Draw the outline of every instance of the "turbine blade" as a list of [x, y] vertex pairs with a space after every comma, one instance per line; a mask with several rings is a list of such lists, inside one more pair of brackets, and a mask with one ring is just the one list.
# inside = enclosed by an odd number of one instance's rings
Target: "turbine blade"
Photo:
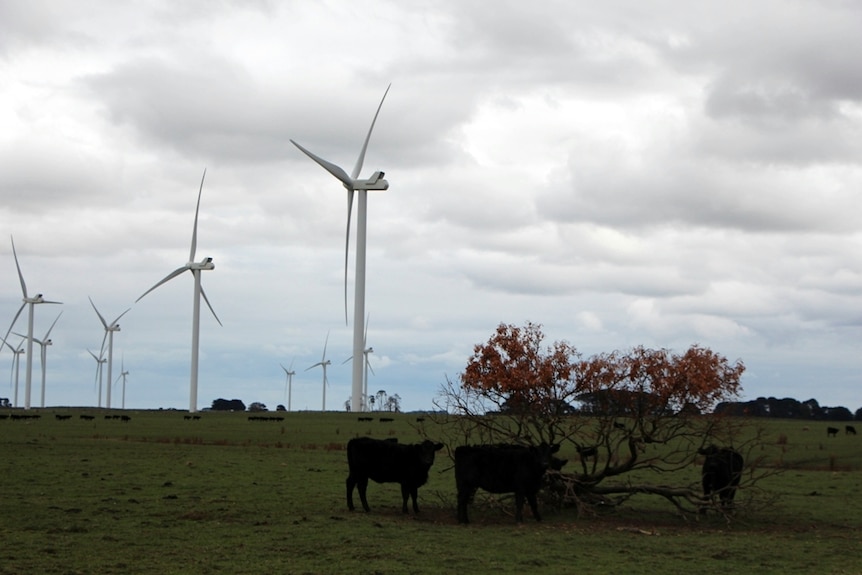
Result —
[[348, 272], [349, 250], [350, 229], [352, 214], [352, 204], [353, 202], [354, 192], [351, 188], [348, 192], [348, 204], [346, 230], [345, 253], [344, 289], [345, 317], [345, 325], [349, 325], [348, 314]]
[[189, 262], [193, 262], [195, 258], [197, 239], [197, 232], [199, 208], [201, 199], [203, 185], [206, 173], [206, 169], [205, 167], [203, 174], [200, 186], [197, 202], [194, 223], [193, 232], [190, 251]]
[[325, 360], [326, 354], [325, 356], [328, 343], [329, 331], [328, 331], [326, 336], [321, 363], [322, 364]]
[[8, 339], [10, 333], [11, 333], [15, 323], [26, 305], [25, 301], [20, 307], [18, 311], [15, 315], [3, 339], [4, 341]]
[[14, 242], [14, 238], [10, 235], [12, 245], [13, 253], [20, 282], [24, 298], [28, 298], [27, 291], [25, 281], [22, 274], [18, 260]]
[[63, 312], [61, 311], [58, 315], [57, 317], [51, 325], [51, 326], [44, 337], [44, 339], [46, 342], [49, 338], [51, 332], [59, 319]]
[[372, 374], [376, 376], [376, 374], [373, 369], [373, 368], [368, 360], [366, 358], [366, 363], [369, 370]]
[[62, 304], [62, 302], [58, 301], [54, 301], [44, 300], [38, 303], [49, 304]]
[[136, 303], [138, 302], [149, 293], [156, 289], [158, 287], [177, 276], [189, 269], [188, 265], [185, 265], [179, 268], [178, 268], [172, 272], [141, 295], [135, 302]]
[[127, 313], [132, 309], [130, 308], [129, 308], [126, 310], [121, 314], [113, 321], [111, 325], [112, 327], [115, 326], [118, 321]]
[[[22, 338], [25, 340], [29, 339], [27, 335], [16, 332], [12, 332], [12, 334]], [[34, 337], [33, 336], [32, 340], [40, 345], [42, 345], [43, 342], [38, 339]]]
[[88, 298], [93, 308], [105, 329], [107, 330], [108, 329], [108, 325], [106, 321], [102, 315], [100, 313], [96, 307], [91, 297], [89, 295]]
[[98, 358], [91, 350], [87, 349], [88, 353], [98, 362], [102, 361], [101, 360], [99, 356]]
[[305, 371], [308, 371], [318, 366], [321, 366], [322, 364], [322, 362], [319, 362], [307, 368]]
[[219, 324], [219, 325], [223, 327], [222, 323], [216, 314], [207, 297], [203, 288], [202, 286], [201, 288], [201, 295], [210, 310], [212, 314]]
[[342, 362], [342, 366], [343, 365], [350, 361], [350, 359], [351, 361], [353, 356], [351, 356]]
[[352, 176], [353, 181], [357, 179], [362, 168], [367, 148], [371, 135], [384, 100], [391, 86], [391, 82], [385, 92], [382, 98], [375, 114], [367, 135], [364, 142], [356, 164], [353, 171]]
[[109, 333], [106, 329], [100, 349], [100, 357], [104, 357], [105, 345]]
[[343, 183], [345, 187], [352, 191], [353, 188], [353, 181], [342, 168], [332, 163], [317, 156], [299, 144], [295, 141], [291, 139], [290, 141], [305, 154]]

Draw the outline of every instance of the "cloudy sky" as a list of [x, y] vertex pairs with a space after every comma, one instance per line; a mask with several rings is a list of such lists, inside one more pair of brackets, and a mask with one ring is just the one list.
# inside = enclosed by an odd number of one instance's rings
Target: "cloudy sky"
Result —
[[[362, 176], [384, 169], [390, 188], [369, 197], [367, 286], [368, 344], [374, 347], [370, 388], [399, 394], [405, 409], [429, 409], [445, 377], [458, 377], [475, 344], [485, 342], [499, 323], [541, 323], [549, 341], [568, 340], [585, 355], [642, 345], [682, 351], [695, 342], [745, 363], [744, 396], [815, 397], [824, 405], [862, 406], [862, 67], [862, 4], [844, 0], [691, 3], [679, 0], [582, 2], [475, 0], [308, 2], [145, 2], [13, 0], [0, 3], [0, 317], [3, 333], [22, 302], [10, 235], [29, 291], [64, 304], [36, 306], [35, 335], [41, 338], [62, 309], [48, 352], [46, 405], [96, 405], [94, 359], [105, 333], [87, 299], [90, 295], [109, 321], [131, 306], [115, 339], [114, 377], [127, 368], [126, 408], [188, 407], [193, 281], [186, 273], [134, 303], [144, 291], [188, 259], [197, 190], [206, 167], [196, 256], [212, 256], [216, 270], [203, 272], [203, 286], [224, 327], [202, 308], [199, 408], [220, 397], [286, 405], [284, 366], [294, 365], [293, 409], [321, 409], [321, 371], [304, 369], [320, 360], [328, 333], [328, 409], [342, 409], [350, 394], [352, 327], [344, 325], [344, 258], [346, 193], [338, 182], [289, 143], [293, 140], [350, 171], [386, 86], [392, 84], [375, 127]], [[13, 397], [9, 349], [0, 353], [0, 396]], [[33, 406], [40, 405], [38, 360], [33, 372]], [[112, 406], [120, 405], [120, 386], [113, 388]], [[14, 330], [26, 332], [26, 310]], [[23, 363], [18, 403], [23, 404]]]

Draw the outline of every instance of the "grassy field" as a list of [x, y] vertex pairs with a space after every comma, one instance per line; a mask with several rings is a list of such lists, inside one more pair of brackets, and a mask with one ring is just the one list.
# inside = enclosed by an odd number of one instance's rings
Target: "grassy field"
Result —
[[[105, 419], [106, 411], [50, 409], [27, 412], [42, 415], [40, 419], [0, 420], [0, 479], [0, 574], [82, 574], [443, 573], [717, 573], [862, 573], [862, 436], [826, 437], [825, 424], [784, 421], [761, 422], [769, 433], [762, 449], [767, 461], [786, 470], [759, 483], [766, 495], [778, 497], [771, 506], [741, 514], [730, 524], [713, 514], [697, 520], [681, 518], [668, 503], [644, 495], [633, 498], [622, 508], [596, 516], [578, 516], [574, 510], [544, 509], [544, 522], [516, 525], [510, 514], [492, 507], [472, 508], [470, 526], [456, 524], [454, 479], [449, 458], [441, 451], [427, 486], [420, 489], [420, 516], [401, 515], [400, 491], [396, 485], [369, 485], [370, 513], [347, 511], [345, 502], [346, 442], [354, 436], [397, 437], [403, 443], [420, 439], [415, 416], [396, 415], [394, 422], [361, 422], [348, 413], [289, 413], [280, 421], [248, 421], [248, 414], [204, 413], [199, 420], [185, 420], [183, 412], [124, 412], [131, 420]], [[433, 423], [425, 422], [427, 434], [434, 438]], [[55, 414], [73, 415], [69, 420], [56, 420]], [[81, 420], [80, 414], [96, 415], [94, 420]], [[684, 471], [696, 480], [697, 468]]]

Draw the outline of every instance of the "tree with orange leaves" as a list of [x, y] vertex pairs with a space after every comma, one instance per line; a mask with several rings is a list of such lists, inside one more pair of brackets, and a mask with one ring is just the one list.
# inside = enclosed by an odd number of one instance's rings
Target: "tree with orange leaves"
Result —
[[476, 345], [457, 384], [448, 378], [437, 405], [458, 416], [458, 433], [469, 443], [516, 443], [563, 442], [579, 454], [576, 473], [560, 474], [568, 477], [566, 494], [580, 505], [586, 500], [610, 503], [609, 496], [651, 492], [666, 497], [682, 510], [692, 511], [704, 502], [695, 484], [683, 488], [637, 484], [600, 485], [606, 480], [636, 470], [673, 471], [693, 464], [699, 448], [712, 443], [731, 445], [740, 442], [738, 430], [732, 423], [708, 414], [717, 403], [738, 395], [745, 366], [740, 360], [733, 363], [709, 349], [695, 344], [680, 355], [665, 349], [650, 349], [639, 346], [625, 352], [615, 351], [584, 359], [575, 347], [564, 341], [546, 345], [540, 324], [528, 323], [522, 327], [501, 323], [486, 343]]

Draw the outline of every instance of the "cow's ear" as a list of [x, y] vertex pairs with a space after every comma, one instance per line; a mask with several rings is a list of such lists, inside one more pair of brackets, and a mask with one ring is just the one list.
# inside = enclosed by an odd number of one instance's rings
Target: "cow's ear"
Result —
[[560, 444], [553, 444], [550, 449], [550, 453], [554, 453], [558, 452], [560, 448]]
[[444, 446], [444, 444], [442, 443], [438, 443], [434, 444], [434, 450], [437, 451], [441, 450]]

